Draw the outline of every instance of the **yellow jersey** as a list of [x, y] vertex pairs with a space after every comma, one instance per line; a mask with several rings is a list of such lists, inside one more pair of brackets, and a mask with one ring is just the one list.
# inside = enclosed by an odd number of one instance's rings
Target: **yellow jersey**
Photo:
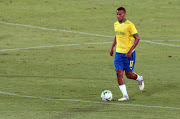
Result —
[[127, 53], [131, 48], [134, 42], [134, 38], [133, 35], [138, 34], [137, 30], [134, 24], [128, 20], [126, 19], [124, 19], [126, 20], [121, 23], [118, 21], [114, 23], [114, 28], [116, 35], [116, 41], [117, 43], [116, 48], [116, 52], [121, 53]]

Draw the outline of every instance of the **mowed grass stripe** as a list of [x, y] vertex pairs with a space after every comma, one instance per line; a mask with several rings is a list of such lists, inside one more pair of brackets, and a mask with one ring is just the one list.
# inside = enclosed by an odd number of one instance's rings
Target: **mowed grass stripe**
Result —
[[115, 36], [111, 36], [96, 34], [88, 33], [76, 31], [72, 31], [59, 29], [46, 28], [44, 27], [35, 26], [20, 24], [12, 23], [4, 22], [0, 22], [1, 24], [5, 24], [18, 26], [27, 27], [39, 29], [44, 30], [57, 31], [66, 32], [75, 33], [89, 35], [95, 36], [106, 37], [113, 37]]
[[7, 49], [0, 50], [1, 52], [6, 51], [12, 51], [19, 50], [32, 49], [44, 48], [53, 47], [58, 47], [69, 46], [73, 46], [86, 45], [90, 45], [94, 44], [92, 45], [103, 44], [109, 44], [113, 42], [100, 42], [98, 43], [89, 43], [75, 44], [70, 44], [58, 45], [44, 46], [31, 47], [21, 48]]
[[[18, 26], [27, 27], [39, 29], [44, 30], [59, 31], [64, 32], [68, 32], [82, 34], [89, 35], [93, 36], [106, 37], [114, 38], [114, 36], [110, 36], [97, 34], [88, 33], [76, 31], [72, 31], [59, 29], [55, 29], [42, 27], [29, 25], [21, 24], [12, 23], [4, 22], [0, 22], [1, 24], [5, 24]], [[142, 40], [140, 41], [154, 44], [163, 45], [176, 47], [180, 47], [179, 45], [170, 44], [155, 42], [147, 40]]]
[[[23, 50], [32, 49], [47, 48], [51, 48], [49, 47], [53, 48], [51, 47], [57, 47], [70, 46], [74, 46], [87, 45], [91, 45], [106, 44], [112, 44], [112, 42], [100, 42], [98, 43], [89, 43], [75, 44], [70, 44], [58, 45], [44, 46], [31, 47], [21, 48], [8, 49], [4, 49], [0, 50], [0, 52], [6, 51], [10, 51]], [[158, 44], [162, 45], [166, 45], [171, 46], [180, 47], [180, 46], [171, 44], [159, 43]], [[148, 41], [141, 41], [144, 42], [150, 42]], [[158, 43], [155, 42], [151, 42], [156, 44]]]

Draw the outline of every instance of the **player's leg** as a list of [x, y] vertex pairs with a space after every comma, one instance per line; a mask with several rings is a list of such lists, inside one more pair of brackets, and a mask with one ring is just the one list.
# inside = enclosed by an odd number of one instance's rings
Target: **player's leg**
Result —
[[123, 76], [124, 70], [118, 70], [116, 71], [118, 83], [120, 85], [124, 85], [125, 83]]
[[125, 73], [127, 78], [136, 80], [137, 81], [138, 81], [140, 91], [141, 90], [145, 89], [144, 88], [144, 84], [143, 77], [138, 75], [139, 74], [133, 73], [133, 71], [135, 64], [136, 55], [135, 51], [134, 51], [131, 56], [131, 57], [126, 59], [125, 68]]
[[118, 99], [118, 101], [122, 101], [129, 100], [129, 98], [126, 88], [125, 82], [123, 76], [123, 74], [124, 70], [118, 70], [116, 71], [117, 73], [117, 77], [120, 90], [122, 92], [123, 96], [122, 98]]
[[122, 92], [123, 96], [120, 100], [119, 98], [118, 101], [122, 101], [127, 100], [129, 99], [126, 88], [125, 82], [123, 77], [124, 69], [124, 58], [122, 53], [118, 53], [116, 52], [114, 60], [115, 69], [117, 74], [117, 78], [120, 90]]
[[138, 74], [131, 72], [129, 72], [125, 71], [126, 77], [130, 79], [132, 79], [138, 81], [139, 87], [140, 90], [144, 90], [144, 82], [143, 77], [138, 75]]
[[125, 71], [125, 74], [127, 78], [139, 81], [142, 80], [142, 76], [140, 76], [137, 74], [133, 72], [129, 72]]

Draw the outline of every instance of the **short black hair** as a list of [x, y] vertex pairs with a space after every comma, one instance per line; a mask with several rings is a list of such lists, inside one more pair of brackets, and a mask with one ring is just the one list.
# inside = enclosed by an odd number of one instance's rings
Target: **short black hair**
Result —
[[117, 11], [122, 10], [126, 13], [126, 11], [124, 7], [120, 7], [116, 9], [119, 10]]

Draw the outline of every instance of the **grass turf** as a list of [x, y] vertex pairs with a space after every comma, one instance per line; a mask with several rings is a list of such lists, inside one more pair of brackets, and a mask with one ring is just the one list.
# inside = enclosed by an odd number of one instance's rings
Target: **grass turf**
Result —
[[[111, 44], [96, 44], [72, 46], [66, 46], [23, 50], [5, 51], [0, 51], [0, 57], [1, 66], [0, 71], [0, 91], [9, 93], [29, 96], [59, 99], [69, 99], [101, 102], [100, 95], [103, 90], [108, 89], [112, 91], [114, 95], [114, 100], [108, 103], [126, 104], [124, 105], [111, 105], [80, 102], [37, 99], [28, 98], [3, 94], [0, 94], [0, 103], [1, 109], [0, 114], [0, 118], [12, 119], [19, 118], [35, 118], [66, 119], [70, 118], [74, 119], [89, 118], [148, 118], [160, 118], [164, 119], [169, 118], [179, 119], [179, 109], [169, 109], [161, 108], [128, 106], [128, 104], [135, 105], [171, 107], [180, 108], [179, 98], [179, 73], [180, 69], [179, 62], [179, 47], [165, 46], [156, 44], [152, 44], [141, 41], [136, 49], [137, 55], [137, 60], [134, 72], [144, 76], [145, 82], [145, 91], [139, 91], [137, 82], [125, 78], [129, 95], [131, 100], [127, 102], [120, 103], [116, 100], [122, 96], [118, 88], [113, 63], [113, 57], [108, 56]], [[179, 16], [177, 14], [179, 9], [178, 5], [180, 4], [178, 0], [171, 1], [167, 0], [152, 1], [144, 2], [143, 0], [133, 1], [112, 1], [92, 0], [87, 1], [79, 0], [75, 1], [69, 0], [64, 1], [52, 0], [29, 0], [28, 2], [24, 0], [16, 0], [12, 1], [2, 0], [0, 2], [2, 12], [0, 16], [1, 22], [6, 22], [23, 24], [57, 29], [61, 29], [113, 36], [113, 24], [116, 20], [116, 8], [123, 5], [127, 10], [127, 18], [135, 24], [142, 40], [165, 40], [162, 43], [179, 45], [179, 27], [178, 20]], [[0, 24], [1, 33], [0, 36], [0, 43], [1, 49], [9, 49], [42, 46], [51, 46], [69, 44], [97, 43], [100, 42], [112, 42], [113, 38], [100, 37], [66, 32], [42, 30], [33, 28], [9, 25], [5, 24]], [[168, 40], [178, 40], [169, 42]]]

